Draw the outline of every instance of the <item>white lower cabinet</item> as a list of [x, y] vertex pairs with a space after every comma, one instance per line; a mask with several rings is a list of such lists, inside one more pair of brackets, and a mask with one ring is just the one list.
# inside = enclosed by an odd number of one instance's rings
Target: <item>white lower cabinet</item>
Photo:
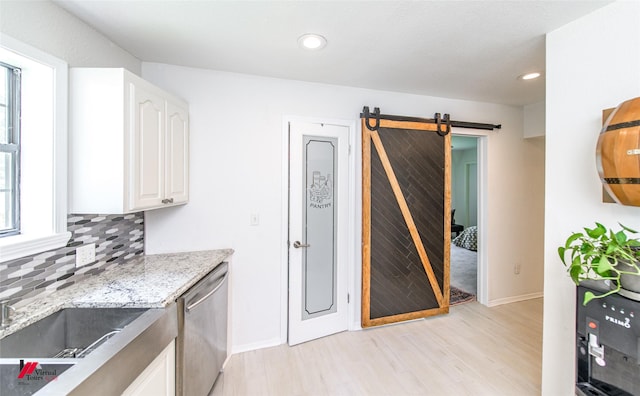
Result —
[[147, 367], [122, 394], [129, 396], [175, 396], [175, 340], [172, 340], [170, 344]]

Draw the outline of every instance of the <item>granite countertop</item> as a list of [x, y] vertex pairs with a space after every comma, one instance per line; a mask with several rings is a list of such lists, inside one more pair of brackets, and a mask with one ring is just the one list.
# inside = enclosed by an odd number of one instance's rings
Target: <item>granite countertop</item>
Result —
[[139, 256], [100, 274], [77, 283], [67, 288], [45, 296], [30, 303], [12, 313], [12, 321], [9, 327], [0, 330], [0, 339], [64, 308], [111, 308], [115, 307], [138, 308], [163, 308], [169, 305], [214, 268], [233, 254], [233, 249], [215, 250]]

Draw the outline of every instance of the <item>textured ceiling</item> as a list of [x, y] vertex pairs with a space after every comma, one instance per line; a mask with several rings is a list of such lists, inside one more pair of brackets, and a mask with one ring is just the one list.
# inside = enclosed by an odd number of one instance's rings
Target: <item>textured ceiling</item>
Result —
[[[530, 104], [544, 99], [544, 78], [533, 81], [521, 81], [516, 77], [528, 71], [545, 71], [545, 34], [612, 1], [285, 1], [167, 1], [106, 1], [58, 0], [54, 2], [91, 25], [142, 61], [155, 62], [297, 80], [514, 105]], [[310, 32], [323, 34], [329, 43], [322, 51], [304, 51], [297, 46], [298, 36]]]

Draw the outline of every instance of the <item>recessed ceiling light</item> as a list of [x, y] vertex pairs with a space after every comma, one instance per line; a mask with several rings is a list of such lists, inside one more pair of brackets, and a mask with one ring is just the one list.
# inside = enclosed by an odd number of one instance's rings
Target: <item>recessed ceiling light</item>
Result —
[[533, 73], [529, 73], [519, 76], [519, 79], [524, 80], [530, 80], [538, 78], [542, 75], [541, 74], [540, 72], [531, 72]]
[[311, 50], [318, 50], [323, 48], [327, 45], [327, 40], [323, 36], [316, 34], [303, 34], [298, 40], [299, 45], [303, 48]]

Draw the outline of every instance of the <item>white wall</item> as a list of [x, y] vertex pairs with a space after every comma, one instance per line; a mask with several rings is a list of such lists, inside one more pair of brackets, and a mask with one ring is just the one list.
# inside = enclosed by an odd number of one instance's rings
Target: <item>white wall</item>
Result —
[[[451, 171], [452, 175], [451, 180], [451, 205], [452, 209], [456, 209], [455, 216], [456, 224], [460, 224], [466, 227], [473, 225], [477, 225], [477, 217], [472, 218], [468, 218], [467, 204], [468, 198], [466, 169], [468, 164], [477, 164], [477, 146], [476, 148], [461, 150], [452, 150], [451, 167]], [[469, 202], [469, 205], [473, 205], [477, 206], [477, 199], [473, 202]]]
[[141, 64], [138, 59], [113, 43], [96, 30], [50, 1], [11, 1], [1, 0], [0, 5], [0, 31], [12, 37], [64, 60], [72, 67], [123, 67], [139, 75]]
[[[143, 63], [143, 77], [186, 99], [190, 104], [191, 138], [191, 200], [187, 206], [146, 212], [146, 245], [148, 253], [230, 247], [235, 249], [232, 297], [234, 352], [281, 342], [281, 325], [286, 309], [281, 303], [287, 286], [282, 284], [283, 257], [282, 220], [283, 180], [282, 176], [283, 144], [282, 122], [285, 115], [357, 120], [363, 105], [380, 107], [384, 113], [427, 117], [436, 112], [451, 113], [452, 119], [503, 124], [503, 129], [495, 132], [474, 132], [488, 136], [488, 248], [491, 282], [489, 293], [490, 302], [497, 303], [542, 293], [542, 261], [543, 149], [523, 139], [523, 117], [521, 108], [490, 104], [299, 82], [157, 64]], [[531, 241], [523, 238], [531, 225], [540, 234]], [[260, 226], [249, 226], [251, 212], [260, 213]], [[522, 273], [514, 276], [512, 267], [515, 260], [522, 261]], [[531, 189], [532, 180], [541, 187]], [[529, 199], [538, 201], [530, 206]], [[470, 133], [469, 129], [455, 132]]]
[[640, 208], [601, 203], [601, 188], [595, 162], [595, 148], [601, 124], [602, 109], [613, 107], [625, 100], [640, 96], [640, 2], [618, 2], [598, 10], [547, 35], [546, 74], [546, 131], [547, 147], [545, 248], [543, 374], [543, 395], [573, 395], [574, 344], [575, 287], [566, 274], [556, 252], [557, 248], [572, 231], [577, 231], [598, 221], [613, 227], [619, 222], [634, 228], [640, 227]]
[[542, 101], [524, 106], [524, 138], [540, 137], [545, 135], [545, 101]]

